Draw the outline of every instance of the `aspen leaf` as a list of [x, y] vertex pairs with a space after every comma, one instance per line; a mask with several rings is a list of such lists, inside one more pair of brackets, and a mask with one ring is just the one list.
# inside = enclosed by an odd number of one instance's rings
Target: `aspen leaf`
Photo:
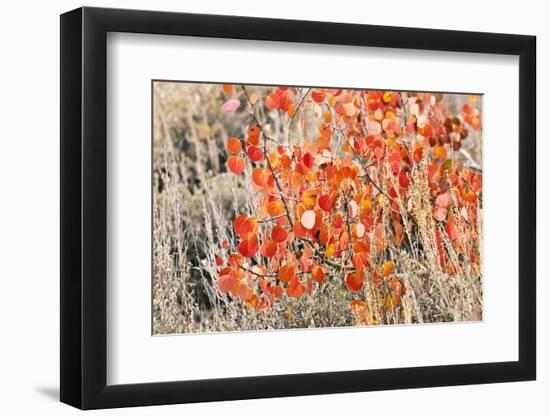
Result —
[[447, 209], [443, 207], [437, 207], [434, 211], [433, 216], [436, 220], [441, 221], [445, 220], [447, 216]]
[[274, 257], [277, 251], [277, 243], [272, 240], [265, 240], [262, 244], [260, 248], [260, 252], [262, 256], [267, 257]]
[[248, 298], [244, 300], [244, 305], [249, 308], [256, 308], [258, 305], [260, 300], [259, 299], [258, 295], [253, 293], [254, 292], [250, 292]]
[[238, 246], [238, 249], [241, 255], [248, 258], [251, 258], [255, 256], [258, 250], [258, 239], [256, 234], [252, 234], [249, 238], [241, 241]]
[[297, 298], [301, 297], [304, 293], [305, 289], [303, 285], [295, 276], [294, 279], [289, 283], [287, 288], [287, 292], [290, 297]]
[[285, 207], [282, 201], [278, 200], [274, 200], [274, 201], [269, 202], [267, 208], [269, 214], [273, 217], [275, 217], [285, 213]]
[[320, 284], [323, 283], [325, 276], [325, 274], [323, 268], [318, 265], [314, 264], [311, 271], [313, 279]]
[[246, 163], [245, 162], [241, 157], [237, 156], [230, 156], [227, 162], [227, 166], [229, 170], [233, 173], [237, 175], [239, 175], [243, 173], [246, 167]]
[[356, 235], [360, 240], [365, 234], [365, 227], [362, 223], [358, 223], [356, 226], [355, 233], [356, 231]]
[[343, 107], [344, 113], [346, 116], [352, 116], [355, 114], [356, 110], [355, 106], [353, 102], [348, 102], [350, 103], [343, 103]]
[[271, 235], [272, 240], [278, 243], [282, 243], [286, 241], [288, 237], [288, 233], [286, 229], [281, 226], [278, 225], [272, 228]]
[[436, 197], [435, 204], [437, 207], [441, 207], [445, 208], [449, 206], [450, 200], [449, 194], [448, 193], [444, 193], [442, 194], [441, 194]]
[[326, 96], [325, 93], [316, 91], [312, 91], [311, 95], [313, 100], [318, 103], [322, 103], [325, 99]]
[[312, 210], [306, 210], [301, 217], [301, 224], [307, 229], [312, 229], [315, 225], [315, 212]]
[[370, 121], [367, 122], [367, 129], [369, 134], [372, 135], [378, 135], [382, 132], [382, 128], [379, 122], [370, 120], [372, 121]]
[[243, 215], [238, 215], [233, 222], [233, 227], [235, 232], [240, 236], [245, 235], [254, 231], [255, 225], [255, 221]]
[[319, 202], [318, 200], [319, 207], [323, 210], [327, 212], [331, 211], [333, 207], [333, 200], [331, 196], [327, 194], [326, 194], [319, 196]]
[[269, 179], [269, 175], [265, 169], [261, 168], [254, 168], [252, 171], [251, 176], [252, 180], [257, 186], [262, 187], [266, 185]]
[[240, 153], [242, 150], [242, 145], [240, 139], [239, 139], [235, 137], [230, 137], [227, 142], [227, 148], [229, 153], [236, 154]]
[[240, 106], [240, 101], [236, 99], [230, 99], [223, 104], [221, 108], [222, 112], [228, 113], [236, 111]]
[[406, 189], [409, 187], [410, 181], [408, 175], [408, 173], [404, 167], [400, 172], [399, 175], [399, 184], [401, 188]]
[[258, 162], [263, 160], [265, 156], [263, 151], [259, 148], [253, 145], [252, 145], [247, 148], [247, 154], [249, 158], [252, 162]]
[[387, 261], [385, 261], [382, 266], [382, 274], [386, 277], [387, 277], [393, 272], [395, 265], [393, 261], [389, 260]]
[[297, 110], [295, 105], [293, 104], [295, 103], [290, 103], [287, 110], [288, 115], [292, 118], [296, 113]]
[[279, 97], [276, 95], [272, 94], [268, 96], [265, 101], [265, 105], [269, 110], [273, 110], [279, 107]]
[[351, 200], [348, 204], [348, 213], [349, 217], [353, 218], [357, 215], [358, 211], [358, 206], [356, 201], [355, 200]]
[[236, 277], [235, 276], [231, 274], [226, 274], [228, 275], [223, 275], [219, 277], [218, 282], [218, 287], [220, 291], [220, 292], [224, 294], [229, 292], [233, 288], [237, 281]]
[[358, 291], [362, 288], [363, 282], [362, 272], [357, 271], [353, 273], [349, 273], [346, 277], [346, 282], [345, 280], [346, 286], [347, 288], [352, 291]]
[[293, 278], [295, 274], [294, 269], [294, 265], [290, 264], [286, 264], [280, 268], [278, 273], [278, 277], [281, 282], [289, 282]]
[[272, 285], [269, 289], [270, 294], [275, 298], [281, 297], [283, 293], [283, 289], [281, 286], [275, 285], [273, 287]]

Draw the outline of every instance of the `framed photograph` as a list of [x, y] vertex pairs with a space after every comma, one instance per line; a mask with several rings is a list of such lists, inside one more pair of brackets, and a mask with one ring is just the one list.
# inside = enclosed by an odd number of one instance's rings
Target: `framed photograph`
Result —
[[534, 380], [536, 373], [536, 242], [535, 37], [531, 36], [242, 17], [92, 8], [81, 8], [61, 15], [61, 401], [85, 409]]

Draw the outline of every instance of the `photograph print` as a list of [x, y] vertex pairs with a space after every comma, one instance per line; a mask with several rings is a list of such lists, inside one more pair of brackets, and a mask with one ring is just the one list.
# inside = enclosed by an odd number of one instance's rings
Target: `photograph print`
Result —
[[267, 330], [443, 323], [483, 320], [483, 291], [482, 94], [302, 86], [264, 85], [152, 80], [152, 333], [156, 335]]

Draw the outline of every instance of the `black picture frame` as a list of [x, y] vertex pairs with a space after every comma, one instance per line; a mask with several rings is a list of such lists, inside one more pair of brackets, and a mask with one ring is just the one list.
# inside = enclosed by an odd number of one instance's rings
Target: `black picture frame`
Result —
[[[536, 376], [536, 162], [536, 38], [532, 36], [288, 20], [83, 7], [61, 15], [61, 310], [61, 401], [82, 409], [104, 408], [336, 393], [534, 380]], [[328, 44], [514, 55], [519, 57], [519, 250], [519, 361], [489, 363], [247, 377], [107, 386], [107, 179], [106, 42], [108, 32], [120, 32]]]

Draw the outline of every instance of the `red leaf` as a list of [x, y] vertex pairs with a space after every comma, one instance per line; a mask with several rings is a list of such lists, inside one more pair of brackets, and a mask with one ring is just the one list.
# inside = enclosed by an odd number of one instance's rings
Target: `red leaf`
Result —
[[324, 270], [318, 265], [313, 265], [311, 272], [312, 274], [313, 279], [317, 282], [321, 284], [324, 280], [325, 276]]
[[334, 203], [333, 199], [330, 195], [326, 194], [319, 196], [319, 200], [318, 203], [320, 208], [327, 212], [331, 212]]
[[254, 231], [255, 225], [256, 224], [255, 220], [247, 217], [243, 215], [238, 215], [233, 222], [233, 227], [235, 232], [240, 236], [245, 235]]
[[410, 182], [407, 170], [404, 168], [400, 171], [399, 176], [399, 183], [401, 187], [401, 188], [406, 189], [409, 187], [410, 183]]
[[321, 92], [313, 91], [311, 94], [312, 98], [315, 102], [320, 103], [324, 101], [326, 96], [325, 93]]
[[261, 255], [265, 257], [272, 257], [276, 254], [277, 250], [277, 245], [274, 241], [270, 240], [267, 240], [262, 243], [260, 250]]
[[282, 243], [286, 241], [288, 236], [288, 233], [285, 228], [282, 227], [277, 225], [273, 228], [271, 232], [271, 236], [272, 240], [278, 243]]
[[244, 240], [239, 243], [238, 248], [239, 251], [244, 257], [251, 258], [256, 254], [259, 248], [258, 245], [258, 239], [256, 234], [251, 234], [249, 238]]
[[246, 163], [245, 162], [241, 157], [237, 156], [231, 156], [228, 160], [227, 162], [227, 166], [230, 171], [237, 175], [239, 175], [243, 173], [246, 167]]
[[354, 291], [358, 291], [362, 288], [363, 282], [363, 276], [362, 271], [357, 270], [359, 271], [353, 273], [349, 273], [346, 278], [346, 286], [349, 290]]
[[251, 145], [247, 149], [247, 154], [249, 158], [252, 162], [258, 162], [263, 160], [265, 156], [263, 151], [259, 148]]
[[288, 282], [292, 280], [292, 279], [295, 275], [294, 269], [294, 265], [290, 264], [286, 264], [280, 268], [278, 273], [278, 277], [281, 282]]
[[304, 287], [296, 277], [294, 277], [294, 278], [289, 284], [287, 288], [287, 291], [288, 295], [294, 298], [298, 298], [302, 296], [305, 292], [305, 288]]

